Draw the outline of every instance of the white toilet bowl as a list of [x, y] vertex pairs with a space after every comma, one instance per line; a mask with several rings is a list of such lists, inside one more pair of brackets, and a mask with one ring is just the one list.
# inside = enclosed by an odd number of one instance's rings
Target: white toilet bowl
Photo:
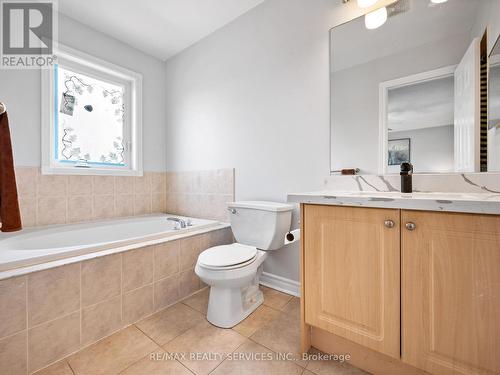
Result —
[[[258, 307], [263, 301], [262, 293], [259, 289], [259, 279], [262, 272], [262, 264], [268, 255], [264, 252], [245, 245], [235, 244], [214, 247], [206, 250], [201, 254], [195, 269], [196, 273], [204, 283], [211, 287], [207, 315], [207, 320], [218, 327], [229, 328], [234, 326], [244, 319]], [[230, 262], [224, 261], [224, 255], [230, 252], [239, 260]]]
[[259, 280], [262, 273], [263, 263], [267, 256], [266, 250], [277, 250], [283, 246], [285, 234], [289, 231], [291, 222], [291, 213], [293, 206], [281, 203], [267, 202], [236, 202], [228, 204], [231, 215], [231, 226], [237, 243], [209, 248], [200, 254], [194, 271], [202, 281], [210, 286], [210, 291], [207, 320], [217, 326], [224, 328], [233, 327], [244, 319], [258, 307], [263, 301], [263, 295], [259, 288]]

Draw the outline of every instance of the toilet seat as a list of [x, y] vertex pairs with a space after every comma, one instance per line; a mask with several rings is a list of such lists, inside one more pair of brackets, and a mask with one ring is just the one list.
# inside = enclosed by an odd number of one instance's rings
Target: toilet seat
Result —
[[198, 259], [198, 265], [206, 269], [215, 270], [226, 270], [244, 267], [254, 262], [257, 257], [257, 248], [255, 247], [244, 245], [237, 243], [213, 247], [206, 250], [201, 253]]

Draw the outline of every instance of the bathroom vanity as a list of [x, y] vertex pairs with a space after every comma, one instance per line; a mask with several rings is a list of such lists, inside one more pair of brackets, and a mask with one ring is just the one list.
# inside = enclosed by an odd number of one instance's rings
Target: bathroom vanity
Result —
[[397, 193], [363, 192], [319, 192], [289, 195], [289, 201], [301, 203], [302, 348], [305, 352], [312, 346], [329, 353], [350, 353], [352, 364], [375, 374], [500, 374], [500, 270], [500, 194], [453, 194], [419, 193], [414, 196]]

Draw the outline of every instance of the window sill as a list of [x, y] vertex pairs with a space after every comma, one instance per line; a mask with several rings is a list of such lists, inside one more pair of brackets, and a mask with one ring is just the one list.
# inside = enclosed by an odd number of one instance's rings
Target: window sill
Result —
[[92, 175], [115, 176], [143, 176], [143, 170], [126, 170], [103, 168], [99, 168], [93, 167], [89, 168], [67, 167], [52, 167], [42, 166], [41, 171], [43, 175]]

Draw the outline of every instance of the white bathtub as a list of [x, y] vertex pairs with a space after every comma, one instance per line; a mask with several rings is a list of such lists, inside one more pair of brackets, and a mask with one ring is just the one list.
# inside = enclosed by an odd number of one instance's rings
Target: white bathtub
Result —
[[146, 246], [191, 234], [229, 226], [215, 221], [191, 218], [192, 225], [186, 228], [176, 230], [174, 222], [168, 221], [166, 217], [183, 217], [175, 215], [162, 214], [148, 216], [88, 223], [52, 226], [41, 228], [31, 228], [13, 233], [0, 233], [0, 279], [19, 273], [8, 272], [19, 268], [47, 263], [69, 258], [75, 258], [75, 261], [82, 260], [82, 255], [96, 253], [111, 249], [115, 252], [128, 250], [135, 247]]

